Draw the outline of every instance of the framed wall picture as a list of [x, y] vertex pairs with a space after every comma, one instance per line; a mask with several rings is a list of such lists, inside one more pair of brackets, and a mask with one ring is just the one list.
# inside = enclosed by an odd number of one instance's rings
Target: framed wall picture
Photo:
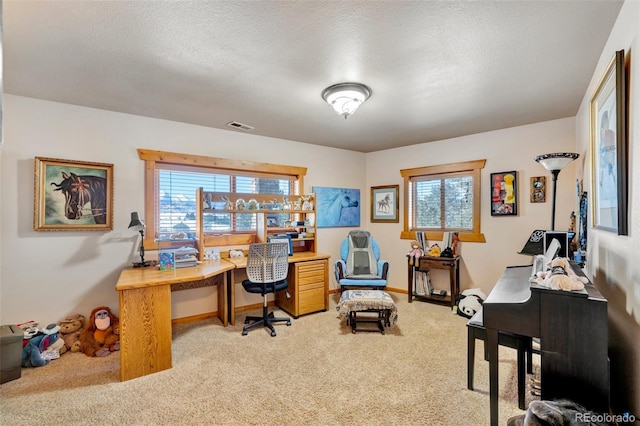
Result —
[[34, 215], [33, 226], [35, 231], [108, 231], [113, 229], [113, 164], [35, 157], [34, 188]]
[[608, 231], [616, 232], [620, 235], [628, 235], [627, 211], [627, 123], [626, 76], [624, 65], [624, 50], [616, 52], [596, 90], [591, 100], [590, 109], [591, 140], [592, 214], [592, 222], [594, 227]]
[[530, 177], [530, 203], [542, 203], [546, 202], [546, 178], [547, 177], [543, 176]]
[[380, 222], [399, 223], [399, 206], [398, 201], [399, 185], [392, 185], [388, 186], [379, 186], [371, 187], [371, 222]]
[[491, 181], [491, 216], [500, 216], [517, 215], [517, 175], [516, 171], [510, 171], [506, 172], [491, 173], [490, 177]]
[[313, 187], [312, 190], [316, 195], [316, 209], [317, 219], [316, 224], [318, 228], [327, 227], [346, 227], [351, 226], [355, 227], [360, 226], [360, 190], [358, 189], [323, 187]]

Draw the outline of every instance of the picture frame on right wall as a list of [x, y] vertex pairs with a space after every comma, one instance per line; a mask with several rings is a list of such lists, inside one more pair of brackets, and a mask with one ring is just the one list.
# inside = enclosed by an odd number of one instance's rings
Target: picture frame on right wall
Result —
[[590, 105], [590, 136], [591, 170], [592, 224], [595, 228], [617, 233], [619, 235], [628, 235], [627, 208], [628, 204], [627, 173], [627, 91], [624, 50], [620, 50], [615, 53], [593, 95]]

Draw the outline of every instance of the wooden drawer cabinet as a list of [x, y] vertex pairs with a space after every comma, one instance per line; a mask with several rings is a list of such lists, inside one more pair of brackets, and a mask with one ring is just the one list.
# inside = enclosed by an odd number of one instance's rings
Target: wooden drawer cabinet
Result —
[[329, 309], [328, 290], [328, 259], [316, 260], [293, 263], [289, 265], [288, 284], [288, 291], [291, 297], [287, 299], [285, 291], [278, 292], [276, 295], [276, 304], [295, 318], [301, 315], [321, 311], [325, 311]]

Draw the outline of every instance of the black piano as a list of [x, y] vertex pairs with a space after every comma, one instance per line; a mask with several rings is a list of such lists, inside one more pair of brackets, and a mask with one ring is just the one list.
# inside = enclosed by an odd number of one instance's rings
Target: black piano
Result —
[[[580, 292], [553, 290], [528, 282], [533, 268], [529, 265], [507, 268], [490, 293], [483, 305], [483, 324], [486, 329], [490, 372], [490, 413], [491, 425], [498, 425], [498, 331], [540, 338], [541, 372], [541, 399], [548, 400], [563, 398], [571, 400], [597, 413], [609, 413], [609, 374], [607, 301], [591, 283], [585, 285], [585, 289]], [[580, 268], [572, 264], [574, 271], [583, 276]]]

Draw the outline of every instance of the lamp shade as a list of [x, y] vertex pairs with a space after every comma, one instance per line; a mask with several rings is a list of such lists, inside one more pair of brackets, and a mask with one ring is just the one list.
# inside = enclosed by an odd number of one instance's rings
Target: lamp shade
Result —
[[131, 220], [128, 229], [130, 229], [134, 231], [140, 231], [145, 229], [145, 225], [139, 218], [139, 216], [137, 212], [132, 212], [131, 215]]
[[535, 161], [541, 164], [546, 169], [550, 171], [557, 170], [561, 170], [572, 161], [573, 161], [579, 157], [579, 154], [575, 153], [552, 153], [548, 154], [545, 154], [535, 157]]
[[371, 95], [371, 89], [363, 84], [357, 83], [339, 83], [326, 88], [322, 93], [322, 97], [338, 114], [342, 115], [346, 118], [357, 110], [359, 106], [367, 100]]

